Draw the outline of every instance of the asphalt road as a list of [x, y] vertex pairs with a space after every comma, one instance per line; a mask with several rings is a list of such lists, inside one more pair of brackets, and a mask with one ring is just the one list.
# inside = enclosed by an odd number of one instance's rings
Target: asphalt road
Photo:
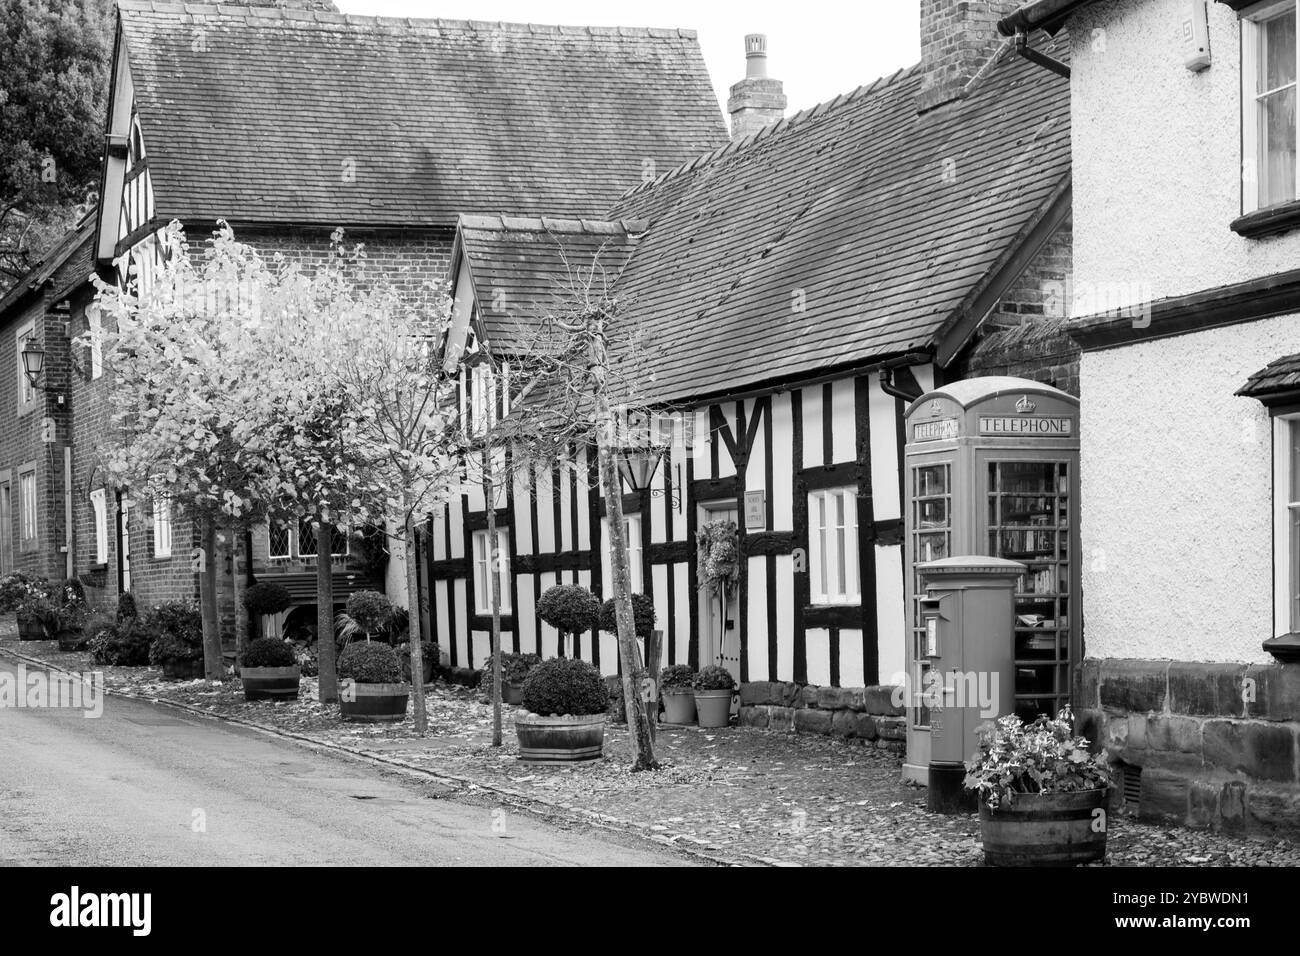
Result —
[[[0, 708], [0, 864], [133, 865], [680, 865], [688, 861], [635, 840], [580, 828], [565, 829], [492, 805], [445, 799], [445, 788], [323, 752], [313, 751], [247, 730], [131, 700], [105, 698], [103, 717], [89, 720], [74, 710]], [[14, 673], [15, 665], [0, 658], [0, 672]]]

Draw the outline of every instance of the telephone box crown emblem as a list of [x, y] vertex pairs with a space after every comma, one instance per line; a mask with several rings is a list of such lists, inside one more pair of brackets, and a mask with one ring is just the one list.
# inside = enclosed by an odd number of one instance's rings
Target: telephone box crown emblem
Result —
[[1016, 411], [1021, 414], [1028, 414], [1033, 412], [1036, 408], [1036, 404], [1030, 400], [1029, 396], [1022, 396], [1015, 404]]

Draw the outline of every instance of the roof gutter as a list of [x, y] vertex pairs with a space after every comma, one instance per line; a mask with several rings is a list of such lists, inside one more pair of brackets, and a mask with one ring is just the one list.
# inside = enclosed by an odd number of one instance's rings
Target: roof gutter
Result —
[[1016, 52], [1025, 59], [1067, 79], [1071, 77], [1071, 71], [1069, 66], [1028, 46], [1028, 33], [1023, 31], [1017, 31], [1014, 35]]
[[1093, 0], [1035, 0], [1022, 6], [1014, 12], [998, 22], [998, 30], [1003, 36], [1014, 37], [1021, 33], [1026, 34], [1040, 28], [1053, 36], [1062, 29], [1068, 17], [1081, 8], [1093, 2]]

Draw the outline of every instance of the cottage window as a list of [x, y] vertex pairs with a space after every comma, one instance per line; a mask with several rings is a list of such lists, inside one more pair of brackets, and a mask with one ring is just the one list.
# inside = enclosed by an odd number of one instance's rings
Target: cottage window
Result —
[[499, 609], [502, 614], [512, 613], [509, 585], [510, 577], [509, 546], [509, 532], [505, 529], [497, 529], [497, 549], [489, 547], [489, 536], [486, 530], [475, 531], [472, 537], [472, 550], [474, 578], [475, 612], [481, 615], [492, 614], [491, 579], [489, 575], [494, 568], [498, 575], [500, 592], [499, 597]]
[[861, 602], [857, 549], [857, 533], [856, 489], [851, 486], [817, 491], [809, 495], [809, 567], [811, 579], [810, 598], [814, 605], [857, 605]]
[[93, 513], [94, 533], [94, 564], [106, 564], [108, 560], [108, 531], [106, 490], [102, 488], [91, 491], [90, 498]]
[[172, 556], [172, 520], [170, 499], [165, 497], [154, 498], [153, 505], [153, 553], [155, 558], [165, 558]]
[[[624, 517], [624, 526], [627, 548], [631, 593], [637, 594], [644, 593], [641, 542], [642, 527], [640, 515], [629, 515]], [[601, 518], [601, 531], [603, 544], [602, 557], [602, 569], [606, 595], [609, 599], [614, 596], [612, 562], [612, 543], [610, 538], [608, 518]]]
[[268, 526], [268, 556], [273, 559], [288, 559], [291, 555], [291, 534], [288, 526], [280, 522], [271, 522]]
[[1275, 631], [1280, 634], [1300, 631], [1300, 414], [1274, 417], [1274, 462], [1275, 532], [1274, 536], [1275, 596]]
[[20, 509], [20, 550], [25, 551], [34, 550], [37, 545], [37, 521], [38, 507], [36, 473], [33, 469], [20, 473], [19, 482]]
[[1297, 134], [1296, 125], [1297, 85], [1296, 0], [1261, 4], [1248, 12], [1242, 20], [1243, 186], [1243, 211], [1248, 213], [1297, 200]]

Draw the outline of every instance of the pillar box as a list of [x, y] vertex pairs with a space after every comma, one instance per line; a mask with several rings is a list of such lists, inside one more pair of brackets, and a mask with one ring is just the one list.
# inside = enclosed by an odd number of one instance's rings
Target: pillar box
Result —
[[928, 708], [930, 744], [927, 805], [930, 810], [943, 813], [965, 812], [974, 809], [974, 795], [963, 790], [964, 762], [977, 748], [979, 725], [1013, 712], [1015, 705], [1014, 677], [1015, 585], [1027, 569], [1021, 562], [983, 556], [956, 556], [917, 565], [926, 592], [919, 602], [924, 638], [924, 652], [929, 663], [924, 686], [916, 690]]

